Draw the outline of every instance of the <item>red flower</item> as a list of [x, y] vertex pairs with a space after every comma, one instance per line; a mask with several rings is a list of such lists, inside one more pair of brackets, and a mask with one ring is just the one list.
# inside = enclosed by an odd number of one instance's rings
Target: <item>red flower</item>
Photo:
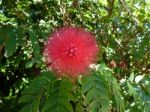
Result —
[[122, 69], [125, 69], [126, 68], [126, 64], [125, 61], [121, 61], [120, 60], [119, 65]]
[[69, 26], [71, 27], [65, 27], [61, 28], [54, 32], [50, 38], [48, 40], [44, 49], [44, 54], [46, 58], [46, 62], [50, 68], [58, 73], [58, 75], [69, 75], [73, 77], [75, 77], [79, 75], [79, 74], [83, 74], [86, 73], [88, 68], [90, 64], [94, 62], [97, 54], [98, 52], [98, 47], [96, 43], [96, 41], [92, 34], [91, 34], [83, 29]]
[[112, 68], [116, 68], [117, 65], [115, 61], [113, 60], [112, 59], [109, 63], [109, 67]]

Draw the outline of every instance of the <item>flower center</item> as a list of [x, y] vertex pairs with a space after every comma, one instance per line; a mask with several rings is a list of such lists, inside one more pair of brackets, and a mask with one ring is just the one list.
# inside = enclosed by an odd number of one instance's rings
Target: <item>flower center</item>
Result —
[[66, 51], [66, 55], [72, 58], [72, 57], [76, 56], [77, 52], [77, 48], [72, 44], [70, 44]]

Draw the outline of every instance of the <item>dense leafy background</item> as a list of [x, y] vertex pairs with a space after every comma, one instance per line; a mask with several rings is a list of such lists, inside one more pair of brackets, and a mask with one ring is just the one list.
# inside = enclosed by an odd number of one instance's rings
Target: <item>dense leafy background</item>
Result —
[[[17, 111], [25, 112], [150, 112], [150, 12], [150, 0], [0, 0], [0, 112], [19, 112]], [[65, 78], [61, 79], [57, 79], [54, 74], [47, 70], [42, 54], [42, 49], [47, 38], [55, 29], [64, 25], [72, 25], [82, 27], [90, 31], [95, 35], [100, 48], [99, 59], [95, 67], [95, 70], [91, 72], [91, 75], [84, 77], [79, 77], [76, 83]]]

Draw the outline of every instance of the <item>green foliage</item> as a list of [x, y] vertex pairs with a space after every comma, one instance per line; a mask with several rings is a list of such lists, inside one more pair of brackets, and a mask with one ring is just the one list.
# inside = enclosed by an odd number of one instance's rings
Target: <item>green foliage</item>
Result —
[[100, 111], [103, 112], [109, 112], [110, 106], [109, 94], [108, 87], [106, 84], [106, 82], [103, 77], [96, 75], [98, 74], [94, 74], [84, 79], [83, 82], [82, 91], [84, 95], [85, 93], [85, 103], [88, 105], [87, 112], [88, 110], [94, 112]]
[[113, 76], [112, 70], [108, 68], [105, 64], [102, 64], [98, 67], [100, 68], [100, 72], [99, 70], [100, 74], [104, 75], [102, 76], [105, 77], [107, 81], [109, 90], [110, 90], [111, 98], [116, 100], [112, 102], [115, 103], [116, 101], [116, 104], [111, 104], [115, 106], [116, 106], [117, 111], [124, 112], [125, 110], [125, 104], [123, 103], [125, 103], [123, 99], [123, 97], [121, 93], [121, 90], [116, 78]]
[[21, 112], [37, 112], [40, 108], [39, 109], [42, 100], [43, 100], [46, 88], [55, 78], [49, 71], [48, 73], [46, 72], [44, 73], [42, 73], [41, 76], [38, 77], [30, 83], [30, 85], [26, 87], [23, 91], [20, 100], [19, 98], [19, 103], [25, 103], [25, 105], [21, 110]]
[[[129, 80], [127, 83], [127, 85], [129, 90], [129, 94], [134, 97], [135, 102], [138, 102], [139, 104], [138, 109], [139, 107], [139, 110], [146, 112], [148, 112], [150, 109], [150, 98], [149, 94], [150, 95], [149, 91], [150, 87], [149, 84], [150, 86], [149, 80], [150, 82], [150, 78], [149, 76], [145, 76], [144, 78], [140, 80], [140, 82], [135, 81], [135, 82], [130, 82]], [[140, 86], [139, 86], [135, 83], [136, 82], [138, 82], [136, 83], [139, 83]]]
[[123, 96], [121, 95], [121, 91], [115, 78], [112, 74], [112, 71], [104, 64], [102, 64], [98, 66], [98, 68], [97, 72], [90, 76], [83, 79], [83, 83], [82, 90], [85, 95], [86, 93], [85, 100], [89, 106], [88, 106], [92, 112], [98, 111], [105, 112], [109, 112], [111, 106], [117, 109], [117, 111], [122, 112], [124, 112], [125, 108], [125, 105], [123, 99], [122, 100]]
[[43, 112], [51, 112], [49, 111], [58, 112], [62, 111], [65, 112], [73, 112], [73, 109], [71, 103], [69, 102], [74, 100], [74, 98], [72, 92], [73, 91], [73, 87], [70, 81], [65, 79], [61, 80], [57, 80], [49, 86], [48, 87], [48, 91], [47, 89], [45, 103], [43, 108]]
[[14, 28], [14, 27], [9, 25], [7, 26], [3, 26], [5, 27], [1, 28], [0, 36], [1, 34], [2, 44], [6, 45], [5, 46], [5, 54], [3, 54], [7, 57], [11, 56], [16, 50], [16, 44], [17, 44], [15, 35], [16, 33], [14, 30], [13, 32]]
[[74, 97], [72, 93], [73, 89], [72, 83], [68, 80], [66, 79], [60, 80], [56, 80], [56, 79], [52, 74], [48, 72], [45, 72], [43, 73], [29, 84], [23, 91], [21, 96], [19, 99], [19, 103], [25, 104], [24, 105], [20, 112], [38, 112], [36, 111], [48, 112], [52, 110], [54, 111], [52, 112], [61, 112], [59, 111], [68, 112], [73, 112], [73, 109], [71, 104], [70, 101], [74, 101]]
[[[150, 50], [150, 13], [150, 0], [71, 0], [1, 0], [0, 3], [0, 111], [5, 112], [16, 112], [20, 111], [25, 112], [70, 112], [96, 112], [100, 111], [105, 112], [149, 112], [150, 108]], [[45, 42], [49, 36], [55, 29], [65, 25], [72, 25], [82, 27], [92, 32], [95, 36], [100, 49], [98, 60], [92, 73], [84, 77], [79, 77], [78, 81], [73, 83], [65, 78], [59, 79], [54, 77], [55, 74], [48, 72], [42, 72], [47, 70], [42, 53], [42, 50]], [[110, 64], [112, 60], [116, 64], [116, 68]]]

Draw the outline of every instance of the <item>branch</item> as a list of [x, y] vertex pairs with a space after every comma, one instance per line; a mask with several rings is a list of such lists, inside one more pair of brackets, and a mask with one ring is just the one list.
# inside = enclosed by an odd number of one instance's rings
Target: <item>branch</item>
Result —
[[114, 0], [107, 0], [108, 4], [108, 15], [111, 16], [113, 11], [114, 4]]

